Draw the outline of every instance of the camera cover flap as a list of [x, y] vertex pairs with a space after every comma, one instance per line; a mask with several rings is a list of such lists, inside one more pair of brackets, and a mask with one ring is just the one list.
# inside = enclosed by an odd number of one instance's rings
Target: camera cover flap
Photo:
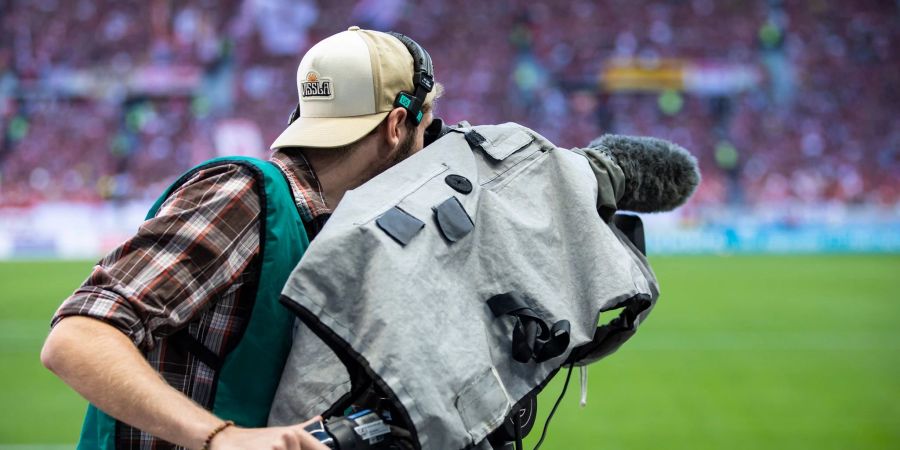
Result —
[[[393, 400], [418, 449], [489, 448], [485, 438], [502, 424], [513, 406], [530, 393], [539, 391], [564, 363], [591, 362], [616, 350], [649, 313], [658, 296], [658, 284], [645, 258], [616, 227], [598, 215], [598, 178], [583, 153], [558, 148], [535, 132], [515, 124], [470, 127], [463, 124], [415, 154], [347, 194], [297, 266], [283, 290], [282, 302], [301, 319], [270, 416], [271, 424], [295, 423], [344, 406], [358, 386], [360, 371]], [[377, 223], [397, 208], [425, 225], [403, 244]], [[444, 180], [454, 174], [471, 181], [472, 191], [463, 196]], [[467, 136], [474, 132], [481, 137], [477, 146]], [[448, 219], [446, 204], [458, 209]], [[450, 222], [453, 226], [452, 240], [446, 235]]]

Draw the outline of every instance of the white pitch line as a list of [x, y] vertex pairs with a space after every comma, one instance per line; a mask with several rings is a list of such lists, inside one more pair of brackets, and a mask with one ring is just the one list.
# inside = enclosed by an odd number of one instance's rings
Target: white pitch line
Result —
[[629, 342], [623, 346], [631, 351], [683, 350], [687, 351], [744, 350], [820, 351], [839, 350], [900, 350], [900, 333], [893, 331], [795, 331], [791, 332], [777, 331], [717, 331], [701, 332], [663, 332], [643, 334], [639, 333]]
[[[823, 351], [834, 350], [900, 350], [900, 332], [893, 330], [827, 330], [809, 331], [721, 330], [654, 330], [651, 323], [647, 323], [625, 347], [630, 351], [689, 350], [706, 351], [729, 350]], [[29, 346], [33, 347], [41, 344], [49, 332], [49, 320], [23, 319], [0, 319], [0, 353], [7, 352], [17, 353]]]

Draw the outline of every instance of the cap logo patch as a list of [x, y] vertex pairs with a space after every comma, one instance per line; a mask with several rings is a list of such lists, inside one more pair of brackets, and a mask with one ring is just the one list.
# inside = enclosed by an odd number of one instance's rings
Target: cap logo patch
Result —
[[324, 100], [333, 99], [334, 96], [333, 83], [331, 79], [322, 77], [315, 71], [309, 71], [306, 76], [306, 81], [301, 82], [301, 97], [305, 100]]

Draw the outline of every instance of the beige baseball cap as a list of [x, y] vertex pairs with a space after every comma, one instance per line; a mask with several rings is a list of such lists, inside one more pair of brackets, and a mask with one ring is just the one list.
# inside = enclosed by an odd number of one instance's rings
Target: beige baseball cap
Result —
[[[414, 92], [413, 75], [413, 59], [409, 51], [400, 40], [386, 33], [364, 29], [354, 26], [345, 31], [331, 36], [314, 45], [302, 58], [297, 73], [300, 115], [272, 144], [271, 149], [294, 146], [324, 148], [345, 146], [361, 139], [374, 129], [392, 110], [396, 95], [401, 91]], [[426, 103], [431, 103], [437, 90], [433, 90], [426, 99]]]

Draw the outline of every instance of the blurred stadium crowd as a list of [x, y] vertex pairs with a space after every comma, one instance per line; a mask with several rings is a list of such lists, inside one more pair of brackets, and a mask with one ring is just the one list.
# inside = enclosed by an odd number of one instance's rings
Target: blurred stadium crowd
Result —
[[[602, 133], [642, 134], [670, 139], [688, 148], [699, 157], [705, 180], [693, 203], [699, 206], [776, 204], [782, 202], [875, 204], [895, 208], [900, 200], [900, 3], [887, 0], [834, 1], [822, 0], [749, 1], [679, 0], [528, 1], [524, 0], [415, 2], [406, 0], [196, 0], [180, 2], [131, 0], [0, 0], [0, 207], [19, 207], [58, 200], [88, 202], [153, 198], [184, 169], [222, 152], [262, 153], [283, 128], [296, 100], [295, 70], [300, 56], [316, 41], [353, 25], [404, 32], [420, 42], [433, 56], [438, 79], [448, 88], [436, 111], [450, 122], [494, 123], [514, 121], [528, 125], [563, 147], [583, 146]], [[701, 67], [699, 80], [687, 84], [684, 67]], [[638, 84], [616, 85], [624, 73], [638, 78]], [[677, 81], [668, 80], [673, 66]]]

